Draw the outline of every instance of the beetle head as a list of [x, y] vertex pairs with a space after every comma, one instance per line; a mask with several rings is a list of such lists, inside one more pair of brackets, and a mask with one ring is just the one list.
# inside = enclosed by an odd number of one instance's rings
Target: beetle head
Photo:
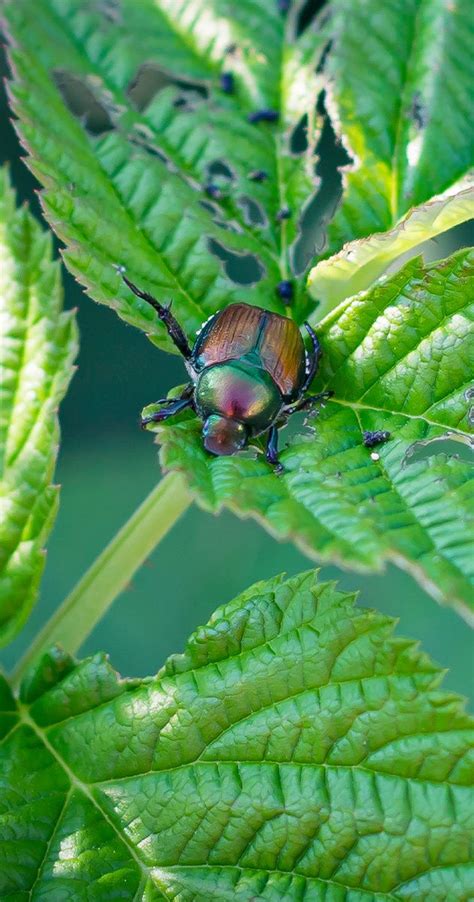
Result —
[[231, 455], [241, 450], [246, 446], [248, 439], [248, 431], [244, 424], [229, 418], [217, 415], [211, 415], [204, 421], [203, 432], [203, 439], [206, 450], [215, 455]]

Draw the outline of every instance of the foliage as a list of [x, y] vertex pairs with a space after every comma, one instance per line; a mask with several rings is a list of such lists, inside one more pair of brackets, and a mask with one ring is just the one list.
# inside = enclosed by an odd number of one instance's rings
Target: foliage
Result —
[[3, 806], [3, 863], [0, 879], [2, 898], [94, 898], [99, 900], [172, 899], [206, 902], [210, 899], [301, 899], [368, 902], [385, 899], [441, 902], [451, 895], [461, 902], [473, 897], [474, 873], [469, 863], [473, 806], [469, 780], [470, 723], [457, 697], [438, 690], [442, 672], [411, 642], [393, 637], [391, 620], [354, 604], [354, 598], [306, 573], [284, 582], [281, 576], [258, 584], [221, 609], [188, 642], [184, 654], [171, 657], [156, 677], [145, 681], [121, 681], [101, 654], [78, 663], [53, 649], [24, 680], [19, 706], [3, 685], [1, 760], [7, 789]]
[[[279, 538], [293, 538], [316, 560], [336, 560], [357, 569], [378, 569], [385, 558], [409, 570], [438, 599], [454, 605], [465, 617], [472, 617], [472, 545], [471, 541], [472, 463], [454, 457], [448, 443], [438, 441], [447, 435], [460, 442], [468, 442], [471, 429], [466, 398], [471, 370], [472, 344], [469, 335], [474, 287], [474, 251], [462, 251], [443, 263], [424, 267], [419, 260], [412, 260], [396, 275], [339, 306], [320, 326], [324, 355], [316, 390], [330, 388], [335, 394], [324, 408], [307, 417], [310, 430], [292, 437], [280, 457], [286, 472], [277, 479], [263, 460], [235, 457], [210, 459], [203, 449], [198, 421], [186, 414], [157, 426], [164, 467], [183, 469], [205, 507], [215, 511], [224, 504], [244, 515], [256, 516]], [[363, 431], [381, 428], [391, 431], [391, 440], [371, 453], [363, 444]], [[419, 452], [425, 445], [427, 453], [423, 459]]]
[[[474, 252], [465, 249], [434, 265], [402, 258], [423, 242], [473, 215], [469, 163], [470, 9], [466, 0], [332, 1], [312, 20], [309, 4], [215, 0], [10, 0], [5, 6], [14, 76], [9, 88], [31, 168], [43, 185], [44, 212], [64, 246], [64, 261], [96, 300], [108, 304], [165, 350], [174, 350], [151, 308], [127, 291], [114, 267], [124, 263], [132, 280], [172, 304], [191, 341], [207, 316], [238, 299], [316, 323], [324, 354], [313, 390], [331, 389], [331, 401], [310, 413], [281, 454], [285, 472], [278, 478], [256, 453], [213, 459], [203, 449], [199, 422], [189, 411], [157, 428], [164, 468], [172, 469], [124, 526], [38, 635], [9, 683], [0, 677], [0, 767], [2, 776], [0, 891], [1, 899], [181, 900], [313, 899], [322, 902], [439, 902], [472, 899], [472, 723], [458, 697], [439, 690], [442, 673], [412, 642], [393, 637], [393, 623], [310, 573], [259, 583], [220, 609], [152, 679], [122, 680], [102, 653], [78, 662], [71, 656], [146, 556], [190, 502], [189, 485], [203, 507], [257, 517], [276, 537], [296, 540], [310, 556], [360, 569], [379, 569], [388, 559], [409, 570], [433, 596], [472, 618], [470, 522], [472, 469], [464, 456], [473, 426], [471, 374]], [[76, 345], [74, 316], [63, 313], [59, 270], [51, 260], [51, 243], [26, 210], [16, 211], [5, 173], [0, 173], [1, 322], [2, 326], [1, 471], [0, 641], [8, 641], [21, 626], [34, 601], [44, 561], [43, 545], [54, 518], [58, 491], [51, 483], [58, 439], [57, 406], [69, 382]], [[334, 149], [318, 158], [330, 138], [329, 121], [352, 162], [335, 172]], [[374, 452], [364, 447], [363, 432], [388, 428], [392, 438]], [[341, 201], [331, 222], [326, 187], [331, 177], [342, 181]], [[291, 279], [295, 296], [286, 307], [277, 284]]]
[[333, 12], [332, 34], [334, 45], [328, 63], [330, 108], [337, 133], [355, 160], [355, 166], [344, 173], [345, 191], [341, 205], [329, 229], [329, 252], [338, 251], [344, 242], [392, 228], [408, 210], [443, 192], [467, 174], [472, 166], [473, 146], [466, 126], [471, 109], [470, 86], [474, 71], [471, 49], [473, 30], [470, 0], [445, 3], [438, 0], [388, 0], [381, 5], [375, 0], [359, 3], [337, 0], [331, 4]]
[[[160, 298], [172, 299], [174, 311], [192, 339], [202, 321], [219, 308], [240, 299], [281, 312], [285, 309], [275, 286], [291, 277], [296, 290], [291, 312], [297, 321], [319, 319], [317, 304], [305, 290], [305, 272], [291, 272], [302, 253], [301, 229], [323, 193], [325, 175], [317, 155], [326, 104], [337, 136], [354, 160], [342, 173], [344, 196], [327, 233], [328, 246], [312, 270], [310, 291], [322, 299], [322, 311], [371, 284], [400, 253], [468, 216], [472, 202], [465, 189], [470, 143], [465, 125], [470, 83], [469, 4], [394, 0], [356, 4], [335, 0], [308, 26], [296, 5], [284, 16], [275, 0], [244, 1], [229, 9], [225, 0], [158, 0], [86, 3], [79, 0], [24, 0], [6, 6], [13, 69], [12, 98], [31, 167], [45, 187], [42, 197], [46, 215], [65, 245], [64, 260], [96, 300], [112, 305], [123, 318], [148, 332], [156, 345], [171, 349], [152, 310], [122, 285], [113, 265], [125, 262], [130, 278]], [[418, 262], [339, 308], [321, 326], [326, 361], [318, 383], [336, 389], [336, 396], [319, 417], [317, 434], [301, 433], [282, 455], [288, 473], [278, 481], [259, 459], [213, 460], [202, 452], [197, 422], [184, 419], [161, 431], [166, 466], [182, 468], [205, 504], [215, 510], [224, 502], [243, 514], [253, 513], [278, 536], [292, 536], [315, 557], [374, 570], [388, 558], [409, 569], [433, 595], [466, 613], [470, 595], [466, 535], [454, 505], [466, 506], [468, 464], [438, 455], [404, 466], [415, 443], [439, 439], [451, 428], [462, 441], [468, 432], [468, 258], [461, 256], [424, 271]], [[362, 429], [388, 429], [394, 435], [375, 461], [361, 444]], [[278, 112], [278, 122], [251, 123], [252, 113], [263, 108]], [[222, 90], [221, 75], [232, 71], [235, 93]], [[254, 170], [264, 170], [269, 177], [258, 183], [251, 178]], [[318, 233], [324, 230], [329, 211], [321, 211]], [[343, 242], [367, 237], [373, 237], [340, 250]], [[287, 206], [290, 218], [277, 216]]]
[[[6, 7], [7, 23], [17, 47], [11, 54], [17, 79], [12, 87], [13, 105], [21, 120], [21, 135], [31, 154], [30, 166], [47, 189], [42, 196], [49, 221], [67, 245], [66, 263], [97, 299], [111, 304], [124, 319], [152, 333], [157, 343], [169, 349], [169, 344], [147, 305], [131, 298], [112, 268], [117, 262], [126, 264], [130, 278], [171, 299], [185, 329], [193, 335], [205, 318], [227, 303], [241, 299], [284, 312], [274, 286], [289, 274], [289, 248], [298, 231], [298, 211], [312, 192], [311, 152], [293, 157], [289, 144], [290, 134], [305, 112], [311, 117], [311, 148], [314, 144], [315, 67], [324, 40], [288, 41], [290, 22], [279, 13], [273, 0], [237, 4], [230, 20], [226, 3], [199, 1], [195, 12], [184, 2], [138, 3], [125, 0], [113, 21], [105, 16], [104, 5], [72, 0], [24, 0]], [[229, 250], [238, 264], [243, 255], [258, 257], [257, 276], [265, 275], [253, 284], [236, 285], [226, 274], [222, 261], [208, 249], [210, 240]], [[281, 114], [278, 125], [249, 123], [246, 117], [260, 107], [275, 109]], [[72, 82], [85, 93], [84, 105], [74, 117], [63, 101]], [[220, 72], [233, 69], [238, 87], [235, 95], [226, 95], [219, 87]], [[217, 181], [225, 196], [218, 204], [206, 195], [205, 185]], [[231, 179], [214, 174], [214, 166], [223, 163], [230, 169]], [[254, 170], [264, 170], [269, 178], [256, 184], [249, 176]], [[287, 204], [295, 215], [280, 222], [276, 213]], [[309, 304], [303, 294], [297, 304], [301, 319]], [[239, 48], [233, 56], [224, 51], [234, 42]], [[99, 121], [80, 118], [89, 109]], [[249, 222], [261, 214], [264, 225]], [[257, 207], [247, 208], [246, 197]]]
[[45, 559], [44, 544], [55, 518], [58, 501], [58, 487], [51, 484], [58, 444], [57, 406], [65, 392], [72, 374], [77, 341], [74, 314], [62, 311], [62, 291], [59, 264], [52, 262], [51, 236], [43, 231], [25, 207], [15, 211], [15, 197], [5, 169], [0, 169], [0, 529], [0, 644], [5, 644], [19, 631], [29, 613], [35, 599]]

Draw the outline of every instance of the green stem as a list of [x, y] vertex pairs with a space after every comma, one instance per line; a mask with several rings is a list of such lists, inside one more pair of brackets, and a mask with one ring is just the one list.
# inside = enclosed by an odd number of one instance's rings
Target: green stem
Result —
[[75, 653], [116, 598], [126, 587], [136, 571], [191, 503], [192, 497], [181, 474], [172, 473], [164, 477], [107, 546], [38, 634], [15, 669], [12, 680], [17, 685], [32, 662], [51, 645], [58, 644], [71, 654]]

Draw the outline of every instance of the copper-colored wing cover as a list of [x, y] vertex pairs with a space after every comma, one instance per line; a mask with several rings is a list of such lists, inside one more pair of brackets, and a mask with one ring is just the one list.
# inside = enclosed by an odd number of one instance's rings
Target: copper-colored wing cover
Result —
[[233, 359], [245, 358], [249, 355], [270, 374], [285, 397], [295, 396], [303, 383], [305, 374], [305, 352], [302, 337], [296, 324], [288, 318], [244, 303], [231, 305], [211, 318], [204, 326], [196, 341], [193, 351], [194, 365], [200, 370], [211, 365]]
[[291, 398], [297, 395], [303, 383], [305, 376], [305, 349], [301, 334], [295, 322], [286, 317], [275, 314], [268, 314], [261, 338], [259, 348], [263, 367], [273, 378], [284, 397]]

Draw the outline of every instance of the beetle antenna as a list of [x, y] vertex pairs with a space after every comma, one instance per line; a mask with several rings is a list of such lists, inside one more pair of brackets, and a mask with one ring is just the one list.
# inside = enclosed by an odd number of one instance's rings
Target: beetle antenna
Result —
[[130, 290], [137, 296], [152, 306], [156, 311], [160, 320], [164, 323], [170, 337], [178, 350], [185, 359], [190, 359], [192, 352], [185, 334], [179, 323], [170, 312], [171, 300], [167, 306], [162, 304], [150, 294], [142, 290], [126, 277], [121, 266], [118, 270], [123, 280]]

